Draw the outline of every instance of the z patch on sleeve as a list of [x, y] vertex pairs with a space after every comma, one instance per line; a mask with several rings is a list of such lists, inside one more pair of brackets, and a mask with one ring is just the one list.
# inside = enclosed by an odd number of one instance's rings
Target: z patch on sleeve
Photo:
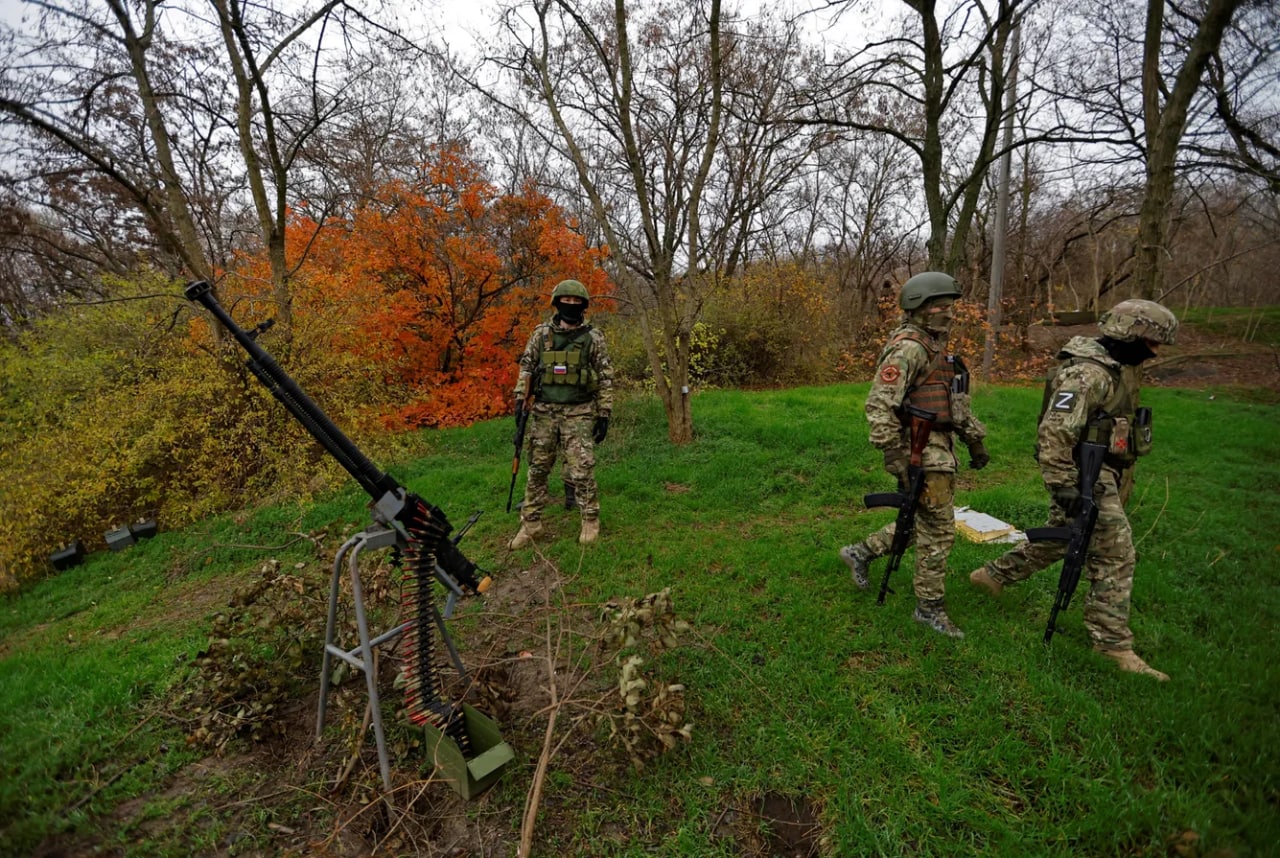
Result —
[[1077, 397], [1077, 393], [1073, 391], [1056, 391], [1053, 396], [1050, 408], [1054, 411], [1068, 412], [1073, 411]]
[[888, 384], [893, 384], [901, 377], [901, 371], [897, 366], [892, 364], [886, 364], [882, 369], [879, 377], [882, 382]]

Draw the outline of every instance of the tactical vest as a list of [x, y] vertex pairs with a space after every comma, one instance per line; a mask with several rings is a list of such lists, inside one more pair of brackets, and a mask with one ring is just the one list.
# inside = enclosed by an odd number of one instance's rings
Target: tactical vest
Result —
[[569, 331], [557, 330], [551, 326], [547, 327], [539, 359], [540, 392], [537, 397], [539, 401], [557, 404], [579, 404], [591, 401], [598, 388], [598, 376], [590, 362], [591, 329], [588, 324]]
[[923, 337], [908, 330], [891, 339], [886, 346], [886, 351], [903, 340], [911, 340], [923, 346], [931, 361], [929, 370], [922, 381], [907, 389], [903, 403], [937, 414], [935, 430], [950, 431], [953, 422], [951, 392], [956, 388], [958, 375], [965, 371], [963, 363], [953, 355], [943, 355]]
[[1086, 362], [1099, 366], [1107, 371], [1113, 382], [1113, 389], [1107, 400], [1090, 414], [1083, 435], [1079, 440], [1104, 445], [1109, 450], [1103, 462], [1122, 471], [1135, 463], [1136, 458], [1149, 453], [1152, 443], [1150, 409], [1137, 408], [1133, 392], [1125, 384], [1121, 371], [1103, 362], [1086, 356], [1072, 356], [1051, 369], [1046, 378], [1038, 426], [1048, 409], [1058, 374], [1064, 368]]

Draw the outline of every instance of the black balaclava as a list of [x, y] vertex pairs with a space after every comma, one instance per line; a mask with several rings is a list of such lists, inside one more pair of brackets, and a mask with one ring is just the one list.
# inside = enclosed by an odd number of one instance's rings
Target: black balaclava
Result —
[[1102, 336], [1098, 340], [1111, 357], [1123, 365], [1136, 366], [1156, 355], [1142, 339], [1128, 340], [1120, 340], [1106, 336]]
[[572, 326], [582, 325], [587, 307], [586, 304], [571, 305], [567, 304], [562, 301], [556, 301], [557, 314], [557, 318]]

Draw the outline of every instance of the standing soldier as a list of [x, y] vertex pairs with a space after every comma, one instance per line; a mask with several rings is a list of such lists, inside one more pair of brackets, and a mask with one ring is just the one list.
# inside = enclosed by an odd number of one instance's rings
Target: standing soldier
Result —
[[[1045, 397], [1038, 429], [1037, 456], [1045, 485], [1051, 496], [1049, 526], [1068, 525], [1080, 499], [1077, 448], [1084, 441], [1105, 445], [1108, 451], [1093, 493], [1100, 510], [1089, 547], [1086, 576], [1091, 586], [1083, 608], [1084, 621], [1093, 649], [1114, 660], [1122, 671], [1146, 674], [1164, 682], [1170, 677], [1146, 664], [1133, 650], [1133, 635], [1128, 625], [1135, 560], [1131, 529], [1124, 510], [1125, 489], [1137, 458], [1151, 451], [1150, 410], [1139, 408], [1140, 364], [1155, 355], [1159, 345], [1173, 344], [1178, 324], [1174, 313], [1149, 299], [1124, 299], [1099, 319], [1100, 338], [1073, 337], [1058, 354], [1060, 363], [1046, 381]], [[993, 594], [1064, 558], [1065, 543], [1045, 541], [1022, 544], [969, 574], [971, 582]]]
[[[922, 454], [921, 465], [925, 473], [924, 489], [917, 509], [914, 537], [917, 553], [913, 584], [917, 602], [913, 619], [948, 637], [963, 638], [963, 633], [947, 616], [944, 599], [946, 563], [955, 535], [953, 503], [957, 462], [953, 449], [953, 433], [968, 447], [971, 468], [982, 469], [990, 460], [983, 442], [985, 427], [969, 412], [968, 371], [959, 357], [942, 352], [953, 320], [953, 303], [961, 294], [955, 279], [943, 272], [926, 272], [913, 276], [903, 285], [898, 302], [907, 315], [902, 324], [891, 334], [881, 354], [865, 408], [872, 444], [883, 452], [885, 469], [905, 486], [909, 466], [910, 434], [905, 409], [908, 405], [936, 414], [936, 421]], [[840, 549], [840, 557], [850, 569], [855, 586], [864, 590], [869, 586], [868, 563], [890, 551], [896, 526], [892, 522], [863, 541]]]
[[584, 284], [576, 280], [564, 280], [555, 287], [550, 303], [557, 310], [551, 320], [535, 328], [519, 361], [520, 372], [515, 392], [518, 419], [531, 392], [530, 447], [526, 487], [521, 510], [521, 527], [509, 544], [512, 549], [524, 548], [542, 533], [541, 513], [549, 501], [548, 478], [560, 449], [564, 452], [566, 482], [573, 485], [581, 518], [580, 544], [595, 542], [599, 533], [599, 501], [594, 471], [594, 445], [605, 441], [612, 407], [613, 372], [602, 333], [584, 322], [590, 296]]

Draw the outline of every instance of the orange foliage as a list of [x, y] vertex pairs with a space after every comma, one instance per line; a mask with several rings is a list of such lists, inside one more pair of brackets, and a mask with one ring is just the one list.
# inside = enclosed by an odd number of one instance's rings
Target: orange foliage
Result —
[[[898, 306], [897, 294], [891, 293], [879, 298], [876, 316], [868, 318], [854, 344], [843, 350], [837, 364], [837, 372], [841, 377], [851, 380], [864, 380], [872, 374], [890, 332], [902, 322], [903, 315]], [[990, 329], [985, 306], [964, 299], [955, 301], [953, 323], [946, 347], [947, 353], [962, 355], [971, 371], [979, 371], [982, 365], [987, 334]], [[1052, 356], [1028, 354], [1020, 342], [1003, 342], [995, 352], [988, 381], [1013, 381], [1042, 377]], [[1005, 313], [1007, 318], [1013, 308], [1011, 301], [1006, 301]]]
[[[292, 216], [286, 245], [292, 253], [308, 252], [292, 283], [297, 349], [311, 349], [310, 357], [295, 352], [295, 360], [332, 362], [332, 372], [371, 372], [378, 391], [369, 402], [386, 428], [460, 425], [508, 412], [520, 353], [533, 326], [550, 311], [549, 296], [555, 284], [566, 277], [584, 281], [593, 296], [593, 310], [613, 291], [600, 265], [603, 250], [589, 247], [558, 207], [530, 183], [516, 195], [503, 195], [486, 180], [480, 167], [457, 150], [444, 149], [424, 169], [418, 182], [390, 182], [346, 219], [319, 224], [299, 211]], [[265, 271], [265, 260], [248, 258], [238, 272], [244, 282]]]

